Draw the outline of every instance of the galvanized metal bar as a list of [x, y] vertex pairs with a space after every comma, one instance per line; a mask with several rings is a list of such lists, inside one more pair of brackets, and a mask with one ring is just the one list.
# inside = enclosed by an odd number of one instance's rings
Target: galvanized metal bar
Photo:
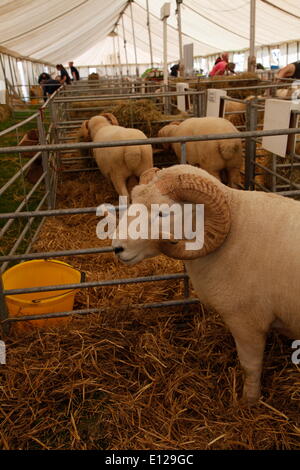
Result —
[[58, 285], [55, 285], [22, 289], [12, 289], [4, 290], [3, 293], [5, 295], [17, 295], [25, 293], [31, 293], [50, 292], [62, 290], [80, 289], [82, 288], [99, 287], [119, 285], [126, 284], [134, 284], [150, 282], [156, 282], [168, 280], [178, 280], [183, 279], [188, 275], [183, 273], [178, 273], [176, 274], [147, 276], [135, 278], [129, 278], [99, 281]]
[[[37, 151], [37, 152], [18, 172], [3, 185], [0, 189], [0, 197], [19, 177], [23, 176], [24, 172], [25, 171], [34, 163], [41, 154], [41, 152]], [[13, 153], [17, 153], [15, 152], [10, 152]]]
[[[285, 182], [289, 185], [291, 184], [293, 186], [298, 189], [300, 186], [299, 184], [292, 182], [288, 179], [282, 175], [281, 175], [276, 171], [277, 165], [274, 166], [275, 169], [271, 169], [257, 162], [255, 162], [255, 166], [264, 170], [265, 172], [275, 176], [276, 178], [280, 179]], [[276, 190], [272, 191], [275, 192], [276, 192]], [[275, 156], [276, 158], [276, 155]], [[276, 185], [275, 186], [276, 188]]]
[[32, 248], [32, 247], [36, 240], [39, 234], [44, 222], [46, 218], [44, 216], [40, 222], [40, 223], [36, 229], [35, 228], [34, 236], [32, 238], [30, 243], [27, 248], [25, 252], [25, 254], [29, 254]]
[[87, 172], [92, 172], [99, 171], [99, 168], [95, 167], [93, 168], [87, 168], [71, 169], [63, 170], [62, 173], [70, 173]]
[[[53, 205], [52, 204], [52, 198], [50, 180], [50, 170], [48, 158], [48, 153], [45, 149], [42, 152], [42, 163], [43, 171], [45, 174], [45, 190], [47, 195], [47, 201], [48, 209], [52, 209]], [[37, 118], [37, 125], [39, 136], [39, 142], [42, 146], [43, 145], [47, 144], [46, 139], [44, 124], [42, 120], [42, 116], [40, 112]]]
[[131, 100], [143, 99], [163, 97], [171, 97], [175, 95], [178, 96], [184, 96], [204, 94], [204, 91], [197, 91], [190, 89], [187, 91], [178, 91], [174, 92], [166, 91], [159, 93], [154, 93], [126, 94], [120, 95], [116, 94], [112, 95], [99, 95], [85, 96], [87, 95], [79, 96], [75, 96], [66, 98], [64, 97], [59, 97], [54, 100], [54, 103], [84, 102], [93, 100], [94, 101], [113, 101], [122, 99]]
[[38, 118], [37, 117], [39, 113], [34, 113], [33, 115], [12, 126], [0, 132], [0, 137], [1, 137], [9, 133], [14, 131], [19, 128], [22, 127], [29, 122], [30, 122], [36, 118]]
[[[80, 309], [71, 311], [63, 312], [52, 313], [40, 315], [31, 315], [7, 318], [2, 321], [3, 325], [16, 322], [23, 321], [28, 321], [42, 319], [47, 319], [56, 318], [67, 317], [75, 315], [85, 315], [93, 313], [102, 313], [106, 312], [109, 308], [94, 308], [92, 309]], [[173, 307], [184, 305], [184, 306], [198, 304], [200, 303], [199, 299], [195, 298], [186, 298], [188, 299], [170, 301], [160, 302], [141, 304], [132, 304], [131, 307], [134, 308], [141, 308], [145, 309], [150, 308]], [[127, 305], [122, 308], [128, 308]]]
[[[14, 244], [8, 256], [14, 256], [14, 254], [18, 248], [20, 244], [24, 241], [24, 238], [26, 234], [31, 227], [31, 226], [35, 219], [33, 217], [28, 220], [28, 221], [18, 238]], [[37, 210], [39, 210], [47, 199], [47, 193], [46, 193], [40, 202], [37, 208]], [[6, 268], [9, 263], [9, 260], [1, 265], [1, 272], [3, 272]]]
[[276, 194], [287, 197], [291, 197], [298, 196], [300, 195], [300, 190], [290, 190], [286, 191], [277, 191]]
[[[20, 212], [22, 208], [26, 205], [28, 201], [38, 188], [42, 182], [45, 176], [45, 174], [43, 173], [37, 182], [32, 188], [31, 190], [26, 196], [21, 203], [16, 209], [15, 211], [16, 213]], [[10, 219], [2, 228], [0, 231], [0, 238], [2, 238], [2, 237], [14, 221], [16, 219]]]
[[113, 253], [113, 247], [102, 247], [100, 248], [92, 248], [72, 250], [57, 251], [47, 252], [31, 253], [15, 255], [8, 255], [0, 256], [0, 262], [11, 261], [24, 261], [36, 259], [47, 259], [59, 257], [64, 257], [76, 255], [88, 255], [104, 253]]
[[186, 145], [187, 144], [183, 143], [181, 145], [181, 164], [185, 164], [187, 163], [186, 150]]
[[7, 147], [0, 147], [0, 153], [11, 153], [31, 151], [54, 150], [52, 151], [65, 150], [85, 149], [94, 148], [107, 148], [120, 146], [143, 145], [163, 143], [190, 142], [235, 139], [242, 139], [250, 137], [258, 137], [274, 135], [283, 135], [300, 134], [300, 128], [289, 129], [264, 130], [256, 131], [248, 131], [236, 133], [210, 134], [204, 134], [197, 136], [171, 137], [159, 138], [138, 139], [109, 142], [78, 142], [71, 144], [54, 144], [31, 146]]
[[[251, 137], [247, 137], [245, 145], [245, 190], [253, 190], [254, 186], [253, 182], [255, 175], [256, 148], [256, 143]], [[252, 131], [256, 129], [257, 123], [257, 116], [255, 108], [254, 109], [252, 105], [252, 101], [248, 101], [246, 105], [246, 127], [247, 131]]]
[[[21, 217], [33, 217], [56, 216], [70, 215], [81, 214], [89, 214], [96, 213], [97, 208], [73, 208], [71, 209], [58, 209], [38, 211], [26, 211], [17, 213], [13, 212], [9, 213], [4, 213], [0, 214], [0, 219], [11, 219], [9, 218], [15, 219]], [[116, 210], [118, 210], [118, 206], [116, 206]]]

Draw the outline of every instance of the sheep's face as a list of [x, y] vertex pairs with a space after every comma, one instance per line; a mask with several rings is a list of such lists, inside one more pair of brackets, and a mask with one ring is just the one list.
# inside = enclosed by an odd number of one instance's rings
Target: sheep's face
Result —
[[91, 138], [89, 130], [89, 121], [87, 120], [85, 120], [82, 124], [79, 130], [78, 135], [78, 141], [81, 142], [90, 142], [91, 140]]
[[[166, 137], [170, 137], [174, 136], [174, 134], [177, 128], [180, 123], [179, 121], [174, 121], [160, 129], [158, 132], [158, 137], [162, 137], [162, 138]], [[162, 145], [165, 150], [168, 150], [173, 146], [169, 143], [163, 143]]]
[[[158, 131], [158, 137], [164, 138], [167, 137], [171, 137], [174, 129], [174, 126], [172, 125], [167, 125]], [[169, 143], [163, 143], [162, 145], [165, 150], [169, 150], [171, 148], [171, 144]]]
[[[128, 265], [133, 265], [142, 261], [148, 258], [154, 257], [161, 254], [160, 242], [156, 234], [151, 240], [151, 225], [161, 226], [161, 220], [164, 215], [161, 210], [154, 213], [151, 209], [155, 203], [160, 205], [164, 203], [166, 207], [171, 205], [172, 201], [168, 198], [163, 196], [153, 186], [151, 201], [151, 205], [148, 201], [148, 185], [141, 185], [135, 187], [132, 192], [132, 203], [124, 213], [120, 217], [119, 224], [115, 233], [112, 245], [115, 250], [119, 260]], [[141, 230], [141, 237], [136, 238], [136, 229]]]

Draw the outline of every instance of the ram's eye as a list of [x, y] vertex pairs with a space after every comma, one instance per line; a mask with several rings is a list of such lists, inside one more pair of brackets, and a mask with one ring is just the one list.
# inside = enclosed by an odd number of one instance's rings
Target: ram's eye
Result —
[[170, 214], [161, 211], [159, 211], [159, 217], [166, 217]]

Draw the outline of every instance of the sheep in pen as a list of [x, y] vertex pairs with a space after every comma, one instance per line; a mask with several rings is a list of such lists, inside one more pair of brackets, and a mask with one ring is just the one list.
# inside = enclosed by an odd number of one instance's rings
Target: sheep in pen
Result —
[[[297, 423], [298, 371], [291, 361], [292, 345], [273, 332], [268, 336], [262, 382], [262, 398], [254, 408], [243, 407], [241, 400], [243, 379], [233, 337], [214, 307], [209, 305], [202, 294], [197, 300], [193, 286], [187, 291], [187, 277], [173, 278], [172, 280], [152, 281], [138, 284], [128, 283], [80, 289], [77, 293], [74, 308], [78, 310], [90, 308], [98, 311], [82, 318], [76, 315], [65, 325], [35, 332], [30, 328], [23, 336], [18, 335], [8, 342], [8, 358], [12, 347], [15, 362], [5, 371], [1, 369], [6, 389], [11, 391], [11, 399], [1, 387], [1, 406], [11, 406], [10, 400], [17, 394], [19, 398], [13, 426], [5, 426], [5, 441], [9, 447], [27, 448], [122, 449], [251, 449], [292, 448], [297, 446], [298, 437], [294, 427]], [[86, 274], [87, 282], [134, 279], [168, 274], [184, 276], [183, 261], [163, 254], [134, 265], [122, 265], [112, 252], [95, 255], [68, 255], [60, 258]], [[111, 247], [111, 240], [99, 240], [95, 231], [100, 219], [94, 214], [69, 215], [47, 218], [33, 248], [36, 253], [44, 251], [82, 249], [90, 247]], [[104, 203], [118, 205], [118, 193], [96, 167], [95, 171], [61, 172], [57, 192], [57, 208], [83, 207], [96, 207]], [[72, 161], [73, 154], [64, 154], [63, 169], [80, 170], [80, 164]], [[182, 306], [172, 304], [184, 298], [195, 302]], [[229, 283], [232, 278], [229, 268], [224, 274]], [[244, 253], [236, 259], [237, 265], [243, 262]], [[227, 237], [222, 246], [209, 256], [216, 255], [227, 242]], [[133, 193], [141, 190], [142, 186], [137, 186]], [[259, 292], [253, 294], [254, 299], [259, 297]], [[160, 306], [165, 301], [171, 306]], [[146, 307], [154, 303], [156, 308]], [[173, 248], [179, 245], [170, 243]]]

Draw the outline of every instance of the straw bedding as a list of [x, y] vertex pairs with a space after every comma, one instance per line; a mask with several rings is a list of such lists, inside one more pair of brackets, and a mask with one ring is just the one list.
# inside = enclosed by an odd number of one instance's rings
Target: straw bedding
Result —
[[[0, 368], [0, 448], [7, 449], [212, 449], [299, 449], [300, 426], [299, 409], [299, 368], [291, 363], [291, 341], [271, 333], [266, 350], [263, 377], [263, 400], [250, 410], [238, 401], [241, 392], [242, 375], [232, 337], [217, 314], [204, 306], [150, 309], [138, 308], [139, 303], [182, 298], [182, 281], [164, 282], [83, 290], [77, 294], [75, 308], [97, 307], [104, 310], [97, 314], [74, 318], [64, 327], [29, 332], [7, 338], [7, 366]], [[98, 240], [95, 233], [97, 217], [89, 215], [48, 218], [35, 246], [37, 251], [82, 248], [107, 244]], [[146, 261], [137, 266], [125, 267], [116, 262], [112, 254], [64, 258], [71, 264], [86, 272], [87, 280], [121, 278], [163, 273], [182, 272], [182, 262], [161, 257]], [[110, 185], [96, 172], [91, 174], [78, 173], [61, 178], [58, 194], [58, 207], [92, 207], [104, 202], [118, 202]]]

